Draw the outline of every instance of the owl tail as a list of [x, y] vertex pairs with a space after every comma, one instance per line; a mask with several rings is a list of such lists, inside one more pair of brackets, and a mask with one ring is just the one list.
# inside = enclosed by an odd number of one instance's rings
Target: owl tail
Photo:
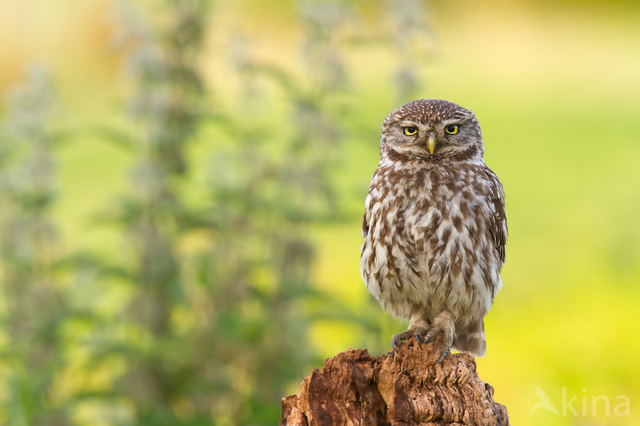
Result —
[[465, 328], [456, 327], [457, 338], [454, 344], [454, 348], [461, 352], [466, 351], [470, 352], [477, 357], [483, 357], [486, 353], [486, 342], [484, 330], [484, 322], [482, 318], [478, 321], [470, 324]]

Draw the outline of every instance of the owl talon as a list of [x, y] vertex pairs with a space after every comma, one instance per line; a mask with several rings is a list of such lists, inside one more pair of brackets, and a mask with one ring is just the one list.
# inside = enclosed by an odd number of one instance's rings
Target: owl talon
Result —
[[426, 334], [426, 329], [419, 327], [415, 327], [407, 330], [401, 333], [394, 335], [392, 339], [392, 345], [394, 353], [398, 353], [397, 346], [401, 344], [405, 341], [415, 337], [418, 344], [422, 349], [422, 335]]
[[440, 363], [449, 355], [455, 340], [455, 322], [452, 315], [448, 311], [444, 311], [437, 316], [431, 329], [426, 335], [423, 340], [424, 343], [429, 343], [435, 341], [438, 336], [442, 333], [443, 335], [441, 352], [436, 364]]
[[438, 335], [438, 334], [443, 331], [439, 329], [434, 329], [426, 335], [425, 336], [423, 341], [425, 344], [428, 343], [432, 342]]
[[451, 354], [450, 349], [444, 350], [440, 357], [435, 363], [435, 364], [439, 364], [440, 363], [449, 355]]
[[404, 340], [406, 338], [406, 332], [405, 332], [394, 335], [392, 339], [392, 346], [394, 353], [399, 353], [397, 346], [401, 344]]
[[421, 338], [422, 338], [420, 334], [416, 334], [415, 337], [418, 344], [420, 348], [421, 349], [422, 349]]

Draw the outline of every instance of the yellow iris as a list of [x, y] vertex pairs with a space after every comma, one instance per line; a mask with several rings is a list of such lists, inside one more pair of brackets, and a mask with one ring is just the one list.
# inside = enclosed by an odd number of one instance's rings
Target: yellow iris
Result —
[[404, 130], [404, 134], [409, 136], [414, 135], [418, 132], [418, 129], [414, 127], [405, 127]]
[[459, 129], [457, 125], [450, 125], [446, 127], [445, 130], [448, 134], [453, 134], [451, 135], [458, 133], [458, 132]]

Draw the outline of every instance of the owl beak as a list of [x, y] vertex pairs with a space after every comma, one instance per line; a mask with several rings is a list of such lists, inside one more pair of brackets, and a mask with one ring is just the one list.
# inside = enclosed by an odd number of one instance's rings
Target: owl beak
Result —
[[431, 133], [427, 141], [427, 147], [431, 154], [433, 154], [435, 149], [437, 145], [437, 142], [436, 135]]

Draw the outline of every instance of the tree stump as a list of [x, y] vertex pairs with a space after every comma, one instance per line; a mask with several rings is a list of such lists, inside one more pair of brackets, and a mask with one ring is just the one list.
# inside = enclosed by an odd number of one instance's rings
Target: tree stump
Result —
[[366, 350], [349, 350], [325, 361], [322, 370], [315, 369], [302, 383], [299, 394], [283, 398], [280, 426], [355, 425], [397, 425], [401, 426], [418, 425], [428, 426], [443, 425], [510, 425], [506, 407], [493, 401], [493, 388], [478, 377], [474, 357], [468, 353], [451, 354], [439, 364], [434, 364], [437, 359], [436, 347], [442, 342], [440, 337], [433, 343], [425, 345], [420, 348], [415, 339], [405, 342], [394, 357], [391, 353], [374, 359]]

